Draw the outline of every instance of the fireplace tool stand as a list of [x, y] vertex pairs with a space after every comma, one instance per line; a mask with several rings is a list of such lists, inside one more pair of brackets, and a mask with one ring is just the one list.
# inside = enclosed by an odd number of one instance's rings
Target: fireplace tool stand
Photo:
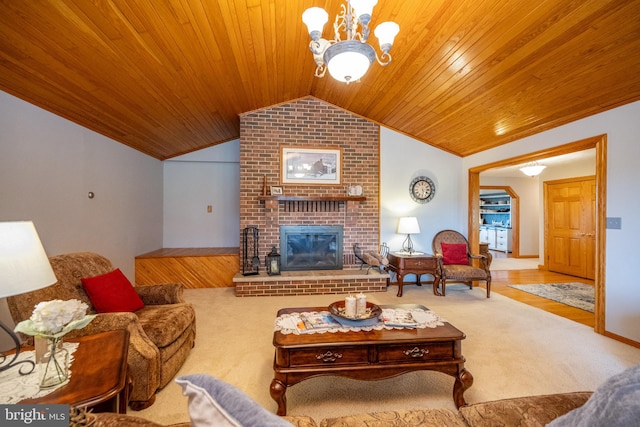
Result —
[[260, 259], [258, 255], [258, 238], [259, 230], [255, 227], [246, 227], [243, 231], [243, 253], [242, 258], [243, 275], [255, 275], [259, 274]]

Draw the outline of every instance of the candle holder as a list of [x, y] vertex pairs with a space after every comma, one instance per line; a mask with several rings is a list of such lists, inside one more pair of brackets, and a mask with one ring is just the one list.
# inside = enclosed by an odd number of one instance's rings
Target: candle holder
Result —
[[365, 311], [362, 315], [351, 317], [346, 314], [345, 303], [346, 305], [346, 298], [345, 300], [337, 301], [328, 306], [328, 310], [335, 319], [344, 326], [359, 326], [359, 327], [376, 325], [380, 321], [380, 317], [382, 313], [382, 309], [378, 306], [370, 302], [367, 302]]

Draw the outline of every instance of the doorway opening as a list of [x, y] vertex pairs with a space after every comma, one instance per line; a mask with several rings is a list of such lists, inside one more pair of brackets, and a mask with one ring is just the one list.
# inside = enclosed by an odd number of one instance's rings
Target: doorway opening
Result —
[[[502, 224], [508, 226], [511, 230], [510, 236], [511, 242], [509, 251], [513, 257], [519, 257], [520, 252], [519, 237], [520, 233], [519, 204], [519, 198], [516, 192], [510, 186], [480, 186], [480, 190], [490, 190], [501, 191], [507, 194], [510, 198], [508, 224]], [[485, 219], [482, 223], [490, 223]], [[500, 223], [503, 223], [503, 219], [499, 218]], [[490, 244], [488, 249], [494, 249]], [[483, 216], [481, 212], [481, 217]]]
[[516, 165], [528, 162], [594, 148], [596, 152], [596, 191], [597, 217], [596, 222], [595, 275], [594, 283], [595, 297], [595, 322], [594, 331], [601, 334], [605, 333], [605, 276], [606, 200], [606, 161], [607, 139], [606, 135], [600, 135], [567, 144], [475, 167], [469, 169], [468, 210], [468, 219], [469, 241], [473, 251], [479, 251], [479, 223], [478, 219], [480, 214], [479, 198], [480, 190], [480, 172], [493, 168]]

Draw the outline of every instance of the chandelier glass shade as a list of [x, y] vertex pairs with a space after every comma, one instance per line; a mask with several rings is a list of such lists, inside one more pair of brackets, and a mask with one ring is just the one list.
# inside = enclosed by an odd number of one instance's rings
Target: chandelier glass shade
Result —
[[534, 161], [535, 162], [530, 162], [528, 163], [524, 166], [520, 168], [520, 171], [524, 173], [526, 175], [530, 177], [534, 177], [540, 174], [546, 167], [545, 165], [541, 165], [538, 163]]
[[[309, 47], [313, 55], [316, 64], [315, 77], [323, 77], [328, 69], [331, 76], [338, 81], [349, 83], [358, 80], [366, 74], [370, 65], [375, 61], [384, 66], [388, 65], [392, 59], [389, 53], [395, 37], [399, 31], [399, 26], [393, 22], [385, 22], [378, 25], [374, 32], [379, 42], [381, 53], [379, 57], [372, 45], [367, 43], [370, 32], [369, 25], [373, 8], [377, 4], [377, 0], [347, 0], [346, 4], [341, 5], [341, 12], [337, 15], [333, 26], [334, 30], [334, 38], [330, 40], [322, 38], [323, 27], [328, 20], [328, 14], [323, 8], [315, 7], [307, 9], [302, 15], [302, 20], [306, 24], [311, 40]], [[344, 32], [345, 39], [340, 35]]]

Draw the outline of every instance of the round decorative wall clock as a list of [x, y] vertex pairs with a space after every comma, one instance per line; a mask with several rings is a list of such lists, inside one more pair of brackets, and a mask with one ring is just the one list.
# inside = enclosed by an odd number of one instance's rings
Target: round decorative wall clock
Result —
[[427, 203], [433, 199], [435, 195], [436, 189], [434, 182], [429, 178], [425, 176], [418, 176], [412, 180], [409, 187], [409, 191], [412, 199], [418, 203]]

